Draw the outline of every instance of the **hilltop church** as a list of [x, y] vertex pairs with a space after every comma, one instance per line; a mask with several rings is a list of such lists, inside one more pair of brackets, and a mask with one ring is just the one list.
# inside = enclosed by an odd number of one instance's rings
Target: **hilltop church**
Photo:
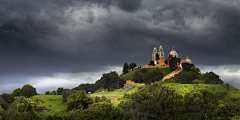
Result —
[[[152, 61], [154, 61], [156, 67], [157, 66], [160, 68], [168, 68], [170, 67], [169, 64], [165, 64], [165, 62], [163, 62], [167, 59], [164, 58], [164, 53], [162, 45], [160, 44], [159, 50], [158, 52], [156, 46], [154, 47], [152, 55]], [[170, 56], [174, 57], [179, 58], [178, 53], [176, 52], [174, 47], [173, 47], [171, 52], [168, 54], [168, 59]], [[185, 62], [193, 64], [191, 63], [193, 62], [189, 59], [188, 55], [187, 55], [186, 59], [180, 59], [180, 65], [179, 63], [178, 67], [181, 67], [181, 64]], [[156, 54], [158, 54], [160, 59], [157, 61], [156, 60]]]

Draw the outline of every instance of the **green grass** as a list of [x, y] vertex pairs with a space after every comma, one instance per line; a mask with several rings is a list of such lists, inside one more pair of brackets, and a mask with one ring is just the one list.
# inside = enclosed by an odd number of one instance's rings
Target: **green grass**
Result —
[[[165, 76], [170, 73], [172, 72], [172, 70], [167, 68], [145, 68], [149, 71], [152, 71], [157, 69], [162, 71], [163, 75], [164, 76]], [[126, 75], [123, 77], [121, 77], [127, 80], [132, 80], [133, 78], [133, 76], [135, 72], [140, 70], [141, 69], [137, 69], [135, 70], [130, 72]]]
[[54, 113], [55, 111], [60, 110], [65, 110], [66, 108], [66, 107], [65, 103], [62, 102], [62, 97], [61, 95], [55, 96], [57, 95], [37, 95], [30, 97], [33, 101], [35, 101], [39, 100], [43, 102], [36, 102], [38, 107], [40, 107], [44, 108], [44, 107], [49, 111], [44, 112], [40, 111], [36, 111], [43, 117], [41, 118], [46, 119], [48, 115], [50, 115]]
[[123, 94], [128, 93], [129, 93], [133, 92], [137, 90], [139, 86], [135, 86], [137, 87], [127, 89], [123, 89], [115, 91], [108, 91], [100, 93], [96, 93], [96, 92], [90, 95], [91, 96], [93, 97], [98, 96], [104, 96], [112, 101], [110, 102], [113, 103], [114, 106], [117, 106], [120, 102], [121, 101], [117, 99], [120, 98], [121, 98]]
[[[48, 111], [42, 112], [44, 111], [37, 111], [38, 114], [40, 114], [41, 118], [44, 120], [49, 116], [47, 115], [50, 115], [54, 113], [55, 111], [60, 110], [65, 110], [66, 108], [66, 107], [65, 103], [62, 103], [62, 97], [61, 95], [55, 96], [57, 95], [36, 95], [29, 98], [32, 99], [36, 104], [38, 108], [43, 108], [47, 110]], [[22, 97], [15, 97], [14, 100], [14, 102], [9, 105], [7, 110], [6, 111], [6, 112], [10, 112], [10, 110], [17, 110], [17, 105], [19, 102], [21, 98]], [[41, 102], [35, 102], [38, 100], [43, 101]]]

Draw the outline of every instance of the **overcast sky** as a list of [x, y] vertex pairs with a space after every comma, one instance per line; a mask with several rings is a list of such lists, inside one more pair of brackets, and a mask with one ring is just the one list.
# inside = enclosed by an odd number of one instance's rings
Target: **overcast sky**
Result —
[[188, 55], [194, 64], [201, 69], [202, 72], [213, 71], [219, 75], [223, 81], [240, 89], [240, 52], [239, 48], [240, 44], [240, 0], [29, 0], [0, 0], [0, 93], [10, 93], [16, 88], [21, 87], [26, 84], [30, 84], [36, 87], [38, 93], [43, 93], [48, 90], [55, 90], [59, 87], [70, 88], [76, 87], [82, 83], [93, 83], [100, 78], [103, 73], [113, 71], [117, 71], [120, 75], [124, 62], [130, 63], [134, 62], [139, 66], [143, 66], [149, 63], [154, 46], [162, 44], [166, 58], [173, 45], [178, 53], [180, 58], [184, 58]]

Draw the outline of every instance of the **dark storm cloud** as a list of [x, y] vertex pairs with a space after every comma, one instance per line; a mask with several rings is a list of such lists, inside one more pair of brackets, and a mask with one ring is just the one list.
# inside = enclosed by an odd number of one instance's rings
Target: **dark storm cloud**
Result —
[[156, 43], [157, 47], [162, 43], [166, 58], [173, 45], [181, 58], [186, 58], [187, 53], [195, 65], [217, 65], [240, 64], [239, 58], [240, 32], [240, 10], [238, 1], [210, 0], [173, 0], [169, 1], [165, 0], [133, 0], [129, 1], [121, 0], [61, 0], [57, 1], [51, 0], [8, 0], [6, 1], [0, 0], [0, 81], [6, 80], [8, 76], [30, 75], [31, 76], [51, 76], [56, 73], [98, 72], [108, 66], [118, 66], [122, 67], [125, 62], [129, 63], [134, 62], [142, 66], [148, 64], [151, 59], [152, 50]]

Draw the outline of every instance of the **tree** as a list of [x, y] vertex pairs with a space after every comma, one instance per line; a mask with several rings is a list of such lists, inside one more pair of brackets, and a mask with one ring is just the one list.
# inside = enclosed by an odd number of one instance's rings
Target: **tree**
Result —
[[124, 74], [128, 73], [128, 64], [126, 62], [123, 67], [123, 72]]
[[196, 73], [200, 73], [200, 69], [195, 67], [194, 68], [193, 66], [192, 71]]
[[7, 102], [8, 103], [12, 103], [14, 100], [14, 95], [10, 94], [2, 93], [4, 94], [0, 95], [0, 99], [1, 98]]
[[18, 114], [14, 114], [13, 116], [15, 119], [20, 116], [22, 117], [19, 117], [23, 119], [36, 120], [40, 120], [41, 118], [34, 109], [34, 102], [29, 98], [23, 98], [22, 103], [18, 103], [17, 108]]
[[66, 101], [67, 107], [67, 111], [69, 111], [79, 109], [84, 109], [88, 108], [89, 105], [93, 103], [93, 99], [89, 96], [87, 95], [85, 91], [76, 91], [78, 92], [74, 93], [67, 98], [67, 103]]
[[182, 72], [175, 76], [175, 83], [190, 84], [192, 84], [192, 81], [196, 79], [199, 79], [198, 74], [191, 71], [182, 71]]
[[154, 81], [158, 81], [162, 80], [163, 76], [163, 73], [159, 70], [152, 70], [154, 71], [149, 71], [144, 74], [144, 78], [143, 79], [145, 83], [146, 84], [150, 84], [156, 82]]
[[231, 120], [229, 116], [230, 113], [228, 112], [225, 106], [226, 105], [221, 104], [221, 106], [220, 104], [216, 110], [215, 114], [218, 116], [218, 120]]
[[182, 63], [183, 70], [192, 70], [193, 67], [194, 69], [194, 65], [186, 62], [184, 63]]
[[149, 64], [147, 65], [156, 65], [153, 63], [155, 62], [151, 60]]
[[46, 91], [45, 94], [46, 95], [51, 95], [50, 91]]
[[144, 77], [144, 73], [141, 72], [141, 69], [139, 72], [139, 70], [135, 72], [133, 76], [133, 79], [132, 80], [137, 83], [143, 83], [144, 82], [143, 77]]
[[174, 88], [166, 87], [161, 86], [161, 84], [153, 84], [143, 87], [141, 87], [133, 93], [129, 94], [125, 94], [121, 99], [119, 106], [120, 107], [125, 111], [129, 111], [132, 113], [133, 119], [154, 119], [152, 120], [162, 119], [166, 120], [171, 119], [178, 119], [180, 114], [184, 113], [184, 100], [183, 96], [178, 93]]
[[26, 112], [24, 111], [28, 112], [31, 111], [35, 111], [34, 108], [34, 102], [29, 98], [23, 98], [22, 103], [19, 103], [17, 106], [17, 110], [20, 112]]
[[204, 77], [204, 83], [207, 84], [223, 84], [223, 82], [219, 77], [218, 75], [212, 72], [208, 72], [203, 75]]
[[94, 96], [94, 101], [95, 103], [100, 102], [106, 102], [111, 103], [111, 100], [106, 98], [105, 96], [100, 97], [96, 96], [95, 98]]
[[63, 100], [62, 98], [63, 102], [66, 102], [68, 97], [70, 96], [68, 95], [70, 95], [77, 92], [76, 90], [64, 89], [62, 93]]
[[16, 88], [13, 92], [12, 94], [15, 96], [17, 96], [21, 95], [21, 88]]
[[185, 103], [186, 113], [187, 113], [189, 117], [188, 119], [214, 119], [215, 117], [215, 110], [217, 107], [218, 103], [218, 99], [216, 95], [211, 91], [207, 89], [201, 89], [197, 91], [190, 91], [190, 93], [186, 93], [184, 97], [185, 101]]
[[51, 95], [56, 95], [57, 94], [55, 90], [54, 89], [51, 93]]
[[118, 84], [118, 74], [114, 71], [115, 72], [105, 73], [103, 74], [100, 80], [101, 81], [100, 84], [105, 88], [109, 89], [110, 90], [112, 88], [116, 88]]
[[81, 91], [84, 90], [87, 92], [93, 92], [97, 90], [96, 86], [94, 85], [96, 84], [92, 84], [86, 83], [88, 84], [80, 84], [79, 86], [72, 89], [73, 90]]
[[57, 90], [57, 95], [62, 95], [63, 87], [59, 87]]
[[122, 88], [126, 82], [127, 81], [123, 78], [120, 78], [119, 81], [119, 86]]
[[167, 64], [169, 63], [169, 67], [170, 66], [172, 70], [175, 70], [179, 67], [176, 65], [180, 64], [180, 59], [175, 57], [173, 57], [170, 55], [169, 54], [169, 58], [164, 61], [166, 65]]
[[137, 66], [136, 63], [132, 63], [128, 66], [130, 67], [128, 68], [133, 70], [133, 68], [135, 68]]
[[97, 120], [95, 119], [104, 120], [127, 120], [131, 119], [131, 117], [130, 112], [126, 112], [122, 110], [122, 109], [118, 107], [114, 107], [112, 104], [105, 102], [100, 102], [96, 103], [89, 105], [89, 108], [82, 111], [83, 110], [78, 110], [73, 112], [71, 116], [75, 116], [75, 118], [73, 119], [80, 120], [84, 120], [82, 119], [91, 120]]
[[6, 110], [8, 106], [8, 104], [4, 99], [0, 98], [0, 106], [4, 109]]
[[36, 90], [34, 87], [28, 84], [27, 84], [23, 86], [22, 89], [22, 95], [28, 97], [30, 97], [34, 95], [37, 95]]

